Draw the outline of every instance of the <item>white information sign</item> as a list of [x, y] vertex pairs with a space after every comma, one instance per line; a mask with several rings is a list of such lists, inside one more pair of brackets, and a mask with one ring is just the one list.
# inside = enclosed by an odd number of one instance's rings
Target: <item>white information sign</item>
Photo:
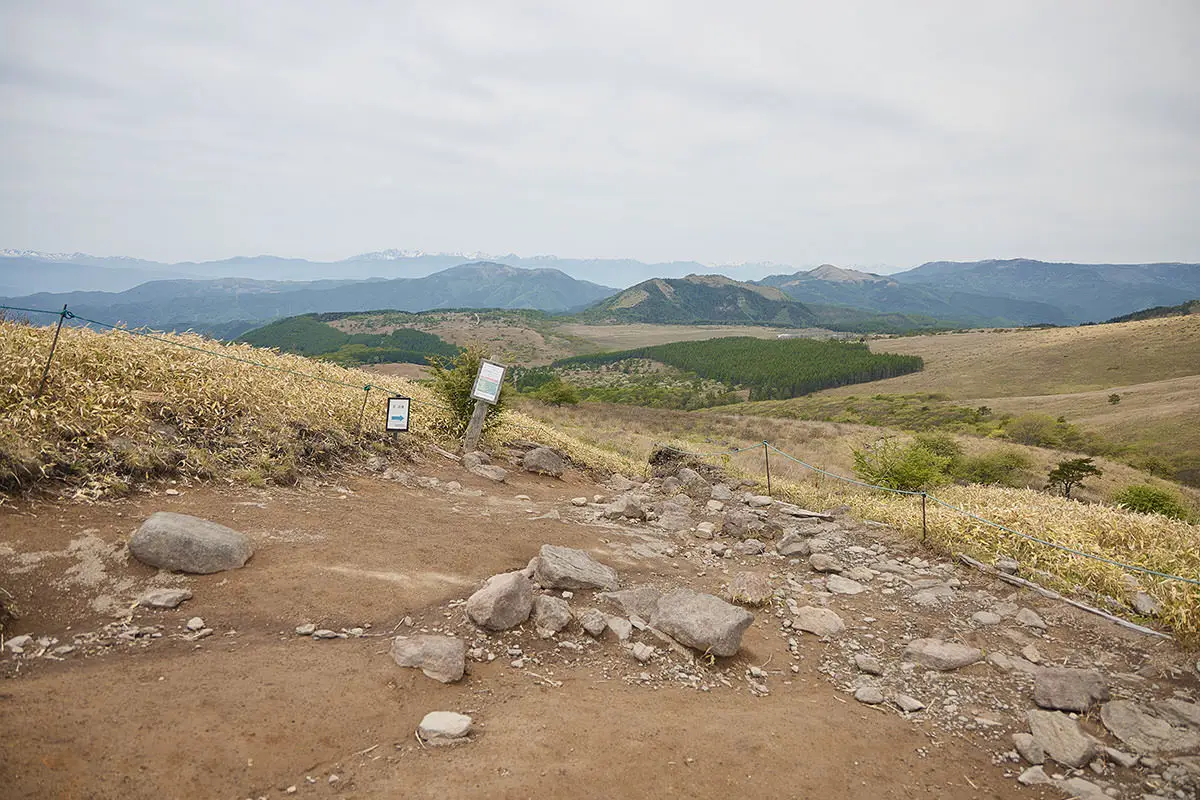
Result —
[[472, 393], [472, 397], [494, 405], [498, 400], [505, 371], [504, 366], [488, 361], [482, 361]]
[[386, 425], [386, 431], [392, 431], [405, 432], [409, 430], [410, 407], [411, 399], [406, 397], [393, 397], [388, 399]]

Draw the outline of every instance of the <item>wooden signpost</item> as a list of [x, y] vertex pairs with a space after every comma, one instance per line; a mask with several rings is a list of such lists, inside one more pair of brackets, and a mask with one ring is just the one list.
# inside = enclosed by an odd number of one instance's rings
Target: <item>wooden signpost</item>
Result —
[[502, 365], [485, 360], [481, 364], [471, 395], [476, 401], [474, 410], [466, 432], [463, 448], [464, 453], [472, 452], [477, 449], [488, 407], [498, 401], [506, 368]]

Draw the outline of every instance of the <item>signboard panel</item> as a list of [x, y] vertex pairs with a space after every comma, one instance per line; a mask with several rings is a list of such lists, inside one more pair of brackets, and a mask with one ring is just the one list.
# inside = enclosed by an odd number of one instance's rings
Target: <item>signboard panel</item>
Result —
[[479, 372], [476, 379], [472, 393], [473, 398], [492, 404], [497, 402], [505, 372], [504, 366], [486, 360], [481, 363]]
[[388, 399], [386, 425], [386, 431], [392, 431], [405, 432], [409, 430], [410, 407], [411, 399], [406, 397], [393, 397]]

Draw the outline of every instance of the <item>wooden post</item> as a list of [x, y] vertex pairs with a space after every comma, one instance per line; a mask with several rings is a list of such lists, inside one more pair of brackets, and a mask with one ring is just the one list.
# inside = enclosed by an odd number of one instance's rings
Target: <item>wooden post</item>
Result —
[[52, 343], [50, 350], [44, 369], [40, 384], [34, 399], [39, 399], [44, 391], [47, 381], [52, 361], [63, 323], [67, 315], [67, 304], [64, 304]]
[[477, 449], [485, 418], [490, 404], [482, 400], [477, 399], [473, 413], [466, 432], [463, 447], [463, 453], [473, 452]]
[[763, 442], [766, 476], [768, 492], [768, 496], [773, 496], [772, 490], [768, 443], [764, 440]]

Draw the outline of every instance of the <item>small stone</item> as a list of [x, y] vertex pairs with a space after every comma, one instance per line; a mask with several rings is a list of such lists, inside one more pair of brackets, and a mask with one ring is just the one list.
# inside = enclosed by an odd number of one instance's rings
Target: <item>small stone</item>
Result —
[[845, 631], [845, 624], [839, 615], [829, 609], [810, 606], [805, 606], [794, 610], [793, 628], [822, 637], [835, 635]]
[[705, 521], [697, 524], [694, 533], [696, 537], [701, 539], [710, 540], [714, 537], [715, 531], [715, 527], [713, 523]]
[[420, 635], [409, 637], [398, 637], [392, 642], [391, 655], [399, 666], [418, 668], [427, 676], [444, 683], [451, 683], [461, 679], [465, 671], [466, 646], [462, 640], [454, 637], [431, 635]]
[[185, 627], [190, 631], [196, 632], [206, 627], [203, 619], [199, 617], [194, 617], [187, 620]]
[[773, 588], [769, 579], [761, 573], [745, 572], [736, 573], [730, 580], [727, 589], [729, 601], [754, 606], [760, 606], [769, 602], [773, 596]]
[[539, 595], [534, 598], [533, 609], [533, 619], [537, 633], [542, 638], [550, 638], [565, 628], [570, 622], [572, 618], [571, 610], [566, 600], [547, 595]]
[[333, 630], [327, 629], [318, 629], [311, 634], [311, 638], [316, 639], [332, 639], [339, 638], [339, 634]]
[[724, 503], [716, 500], [710, 500], [706, 502], [706, 510], [713, 513], [718, 513], [724, 510]]
[[1035, 741], [1048, 757], [1064, 766], [1080, 768], [1087, 764], [1100, 749], [1099, 743], [1092, 737], [1081, 730], [1077, 722], [1064, 713], [1056, 711], [1030, 710], [1026, 716]]
[[468, 468], [469, 472], [473, 474], [495, 482], [502, 483], [507, 480], [508, 471], [503, 468], [496, 465], [483, 464]]
[[449, 744], [462, 739], [471, 731], [473, 722], [470, 716], [454, 712], [436, 711], [425, 715], [418, 727], [418, 734], [425, 743], [435, 745]]
[[149, 590], [139, 597], [137, 602], [141, 607], [174, 609], [185, 601], [193, 597], [192, 591], [185, 588], [162, 588]]
[[596, 609], [588, 609], [576, 614], [576, 619], [584, 630], [591, 636], [598, 639], [604, 632], [607, 627], [607, 621], [605, 615]]
[[975, 663], [983, 658], [983, 652], [976, 648], [937, 639], [914, 639], [906, 646], [904, 658], [930, 668], [942, 671], [954, 670]]
[[1027, 786], [1050, 784], [1054, 782], [1045, 772], [1043, 767], [1039, 765], [1031, 767], [1022, 772], [1017, 779], [1020, 784]]
[[1144, 616], [1158, 616], [1161, 610], [1161, 605], [1157, 599], [1143, 591], [1137, 591], [1132, 598], [1132, 605], [1136, 612]]
[[954, 599], [954, 589], [946, 583], [940, 582], [934, 585], [924, 588], [916, 592], [911, 599], [916, 605], [927, 608], [937, 606]]
[[24, 652], [24, 648], [33, 642], [33, 637], [27, 634], [13, 637], [5, 641], [4, 648], [15, 654], [20, 654]]
[[630, 652], [635, 659], [642, 663], [648, 662], [654, 655], [656, 651], [655, 647], [639, 642], [634, 644]]
[[883, 667], [876, 657], [867, 653], [857, 653], [854, 657], [854, 661], [857, 668], [861, 671], [868, 674], [878, 676], [883, 674]]
[[1040, 630], [1046, 630], [1047, 625], [1037, 613], [1027, 608], [1022, 608], [1017, 613], [1015, 618], [1018, 623], [1022, 625]]
[[747, 504], [753, 508], [765, 508], [771, 506], [774, 502], [772, 497], [764, 495], [753, 495], [747, 498]]
[[1138, 762], [1140, 757], [1136, 754], [1129, 754], [1115, 748], [1109, 747], [1105, 747], [1105, 755], [1112, 761], [1125, 768], [1133, 768]]
[[844, 571], [844, 566], [835, 558], [825, 553], [813, 553], [809, 560], [810, 567], [815, 571], [825, 573], [839, 573]]
[[972, 614], [971, 620], [977, 624], [983, 626], [991, 626], [1000, 624], [1003, 620], [1000, 615], [990, 611], [982, 610]]
[[861, 686], [854, 692], [854, 698], [859, 702], [870, 705], [877, 705], [882, 703], [886, 700], [883, 694], [877, 687], [871, 686]]
[[469, 597], [465, 607], [467, 615], [476, 625], [495, 631], [507, 630], [522, 624], [529, 618], [534, 603], [532, 583], [518, 571], [491, 576], [484, 586]]
[[760, 555], [765, 551], [765, 544], [757, 539], [752, 538], [735, 543], [732, 548], [737, 555], [747, 556]]
[[1008, 574], [1016, 574], [1019, 569], [1019, 564], [1015, 559], [1008, 557], [999, 557], [994, 563], [996, 569], [1001, 572]]
[[629, 495], [625, 495], [616, 499], [605, 507], [603, 513], [606, 518], [613, 519], [639, 519], [643, 520], [647, 518], [647, 513], [639, 500]]
[[926, 707], [924, 703], [917, 699], [905, 694], [898, 693], [893, 696], [893, 701], [900, 709], [906, 713], [914, 713], [923, 709]]
[[627, 641], [632, 634], [633, 628], [632, 623], [621, 617], [611, 616], [607, 616], [606, 621], [608, 629], [612, 631], [620, 642]]
[[1021, 655], [1028, 661], [1036, 665], [1041, 663], [1041, 656], [1039, 651], [1035, 645], [1030, 644], [1021, 649]]
[[587, 497], [576, 497], [571, 500], [572, 505], [578, 507], [583, 507], [587, 506], [589, 501]]

